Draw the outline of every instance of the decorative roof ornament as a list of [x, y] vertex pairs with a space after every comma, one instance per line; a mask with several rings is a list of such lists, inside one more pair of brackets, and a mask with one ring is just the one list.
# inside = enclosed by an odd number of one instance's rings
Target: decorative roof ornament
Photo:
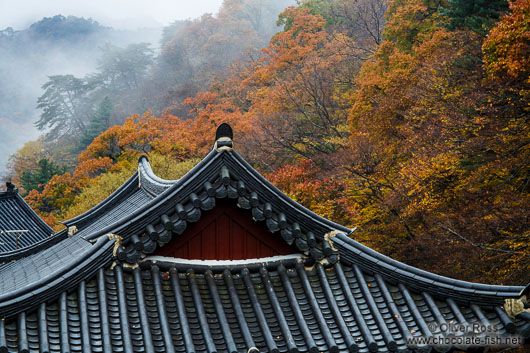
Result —
[[68, 230], [68, 236], [70, 237], [74, 235], [78, 230], [76, 226], [74, 225], [75, 226], [71, 226], [67, 228]]
[[224, 151], [231, 151], [233, 147], [232, 143], [233, 135], [233, 131], [229, 124], [223, 123], [217, 128], [216, 135], [216, 140], [214, 146], [215, 150], [219, 152]]
[[9, 192], [15, 193], [19, 191], [18, 190], [15, 186], [16, 185], [12, 183], [8, 181], [7, 183], [6, 181], [6, 191]]

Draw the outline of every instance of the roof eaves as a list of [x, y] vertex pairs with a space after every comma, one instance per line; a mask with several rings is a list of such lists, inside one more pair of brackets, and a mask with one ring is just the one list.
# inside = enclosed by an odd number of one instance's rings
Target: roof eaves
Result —
[[506, 298], [519, 298], [524, 287], [516, 286], [507, 286], [480, 284], [458, 280], [428, 272], [392, 259], [363, 245], [343, 234], [338, 234], [333, 239], [333, 245], [339, 249], [341, 261], [352, 266], [357, 265], [365, 271], [370, 273], [383, 275], [387, 279], [395, 283], [402, 283], [419, 291], [425, 291], [430, 293], [434, 296], [444, 296], [453, 299], [458, 302], [467, 304], [471, 301], [485, 305], [502, 305]]
[[[0, 295], [0, 317], [4, 317], [16, 314], [41, 303], [56, 297], [62, 292], [78, 285], [80, 281], [90, 278], [101, 268], [109, 263], [113, 258], [113, 247], [116, 240], [107, 237], [103, 237], [87, 250], [83, 255], [68, 263], [63, 267], [58, 269], [47, 276], [20, 288]], [[16, 271], [16, 263], [2, 271]]]

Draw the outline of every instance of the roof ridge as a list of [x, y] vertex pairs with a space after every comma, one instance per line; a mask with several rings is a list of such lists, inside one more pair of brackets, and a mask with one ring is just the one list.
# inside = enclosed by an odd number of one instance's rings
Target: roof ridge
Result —
[[256, 268], [257, 266], [274, 267], [284, 264], [294, 265], [298, 262], [305, 262], [308, 258], [301, 254], [292, 254], [250, 259], [234, 260], [194, 260], [161, 256], [149, 256], [140, 261], [138, 265], [141, 268], [147, 268], [150, 266], [155, 265], [164, 270], [168, 270], [172, 268], [185, 271], [192, 270], [198, 273], [202, 273], [209, 270], [218, 273], [228, 270], [232, 271], [241, 270], [244, 268]]
[[138, 188], [138, 172], [135, 172], [129, 179], [111, 194], [106, 198], [98, 204], [89, 210], [75, 217], [65, 221], [61, 223], [68, 227], [75, 226], [79, 226], [84, 224], [92, 218], [102, 213], [108, 208], [116, 203], [122, 198], [126, 197], [131, 192]]
[[435, 296], [439, 296], [443, 295], [452, 298], [461, 303], [472, 300], [485, 300], [497, 297], [503, 299], [498, 301], [500, 303], [506, 298], [516, 298], [520, 297], [522, 292], [525, 287], [515, 286], [491, 285], [460, 280], [426, 271], [393, 259], [370, 248], [350, 238], [344, 234], [337, 234], [332, 240], [335, 247], [337, 247], [341, 256], [341, 261], [350, 265], [357, 265], [365, 271], [382, 275], [388, 280], [405, 284], [413, 288], [430, 293]]

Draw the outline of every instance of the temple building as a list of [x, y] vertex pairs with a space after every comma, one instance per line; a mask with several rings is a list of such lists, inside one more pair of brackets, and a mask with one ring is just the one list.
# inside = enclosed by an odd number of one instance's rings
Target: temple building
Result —
[[[28, 230], [28, 236], [20, 239], [17, 248], [10, 242], [0, 248], [0, 352], [148, 352], [390, 352], [467, 350], [474, 347], [464, 344], [435, 345], [415, 342], [414, 338], [442, 338], [449, 334], [443, 327], [495, 327], [499, 336], [530, 337], [530, 316], [527, 299], [528, 287], [477, 284], [436, 275], [391, 259], [353, 240], [352, 230], [321, 217], [292, 200], [265, 179], [234, 150], [232, 129], [224, 123], [218, 128], [214, 149], [180, 180], [163, 180], [154, 174], [146, 157], [140, 157], [137, 172], [108, 198], [87, 212], [65, 223], [67, 229], [54, 234], [26, 208], [17, 194], [9, 196], [14, 206], [2, 206], [1, 230]], [[0, 195], [0, 202], [8, 199], [8, 193]]]

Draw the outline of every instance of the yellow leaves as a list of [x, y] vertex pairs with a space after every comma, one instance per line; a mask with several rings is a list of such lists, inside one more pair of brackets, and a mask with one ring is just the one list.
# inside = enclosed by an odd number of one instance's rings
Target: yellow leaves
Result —
[[[54, 218], [61, 220], [68, 220], [89, 210], [102, 201], [123, 184], [137, 170], [137, 161], [131, 162], [125, 160], [115, 165], [112, 172], [105, 173], [93, 178], [84, 185], [77, 193], [71, 204]], [[178, 163], [170, 156], [157, 153], [153, 153], [148, 156], [152, 167], [156, 175], [166, 179], [175, 180], [180, 178], [194, 166], [198, 161], [198, 159], [192, 159]]]
[[491, 79], [496, 80], [505, 79], [506, 76], [517, 79], [528, 80], [530, 72], [530, 28], [528, 24], [530, 23], [530, 0], [517, 0], [510, 2], [510, 8], [511, 12], [502, 18], [490, 32], [482, 47], [484, 54], [484, 65], [488, 74]]
[[64, 220], [70, 219], [89, 210], [102, 201], [118, 188], [135, 172], [136, 168], [130, 165], [126, 169], [123, 165], [118, 172], [103, 174], [96, 178], [90, 181], [90, 183], [81, 190], [78, 196], [75, 197], [72, 204], [61, 217]]
[[164, 179], [173, 180], [179, 179], [196, 165], [200, 160], [199, 158], [193, 158], [185, 160], [181, 162], [175, 162], [174, 158], [166, 154], [154, 152], [149, 155], [149, 161], [156, 175]]

